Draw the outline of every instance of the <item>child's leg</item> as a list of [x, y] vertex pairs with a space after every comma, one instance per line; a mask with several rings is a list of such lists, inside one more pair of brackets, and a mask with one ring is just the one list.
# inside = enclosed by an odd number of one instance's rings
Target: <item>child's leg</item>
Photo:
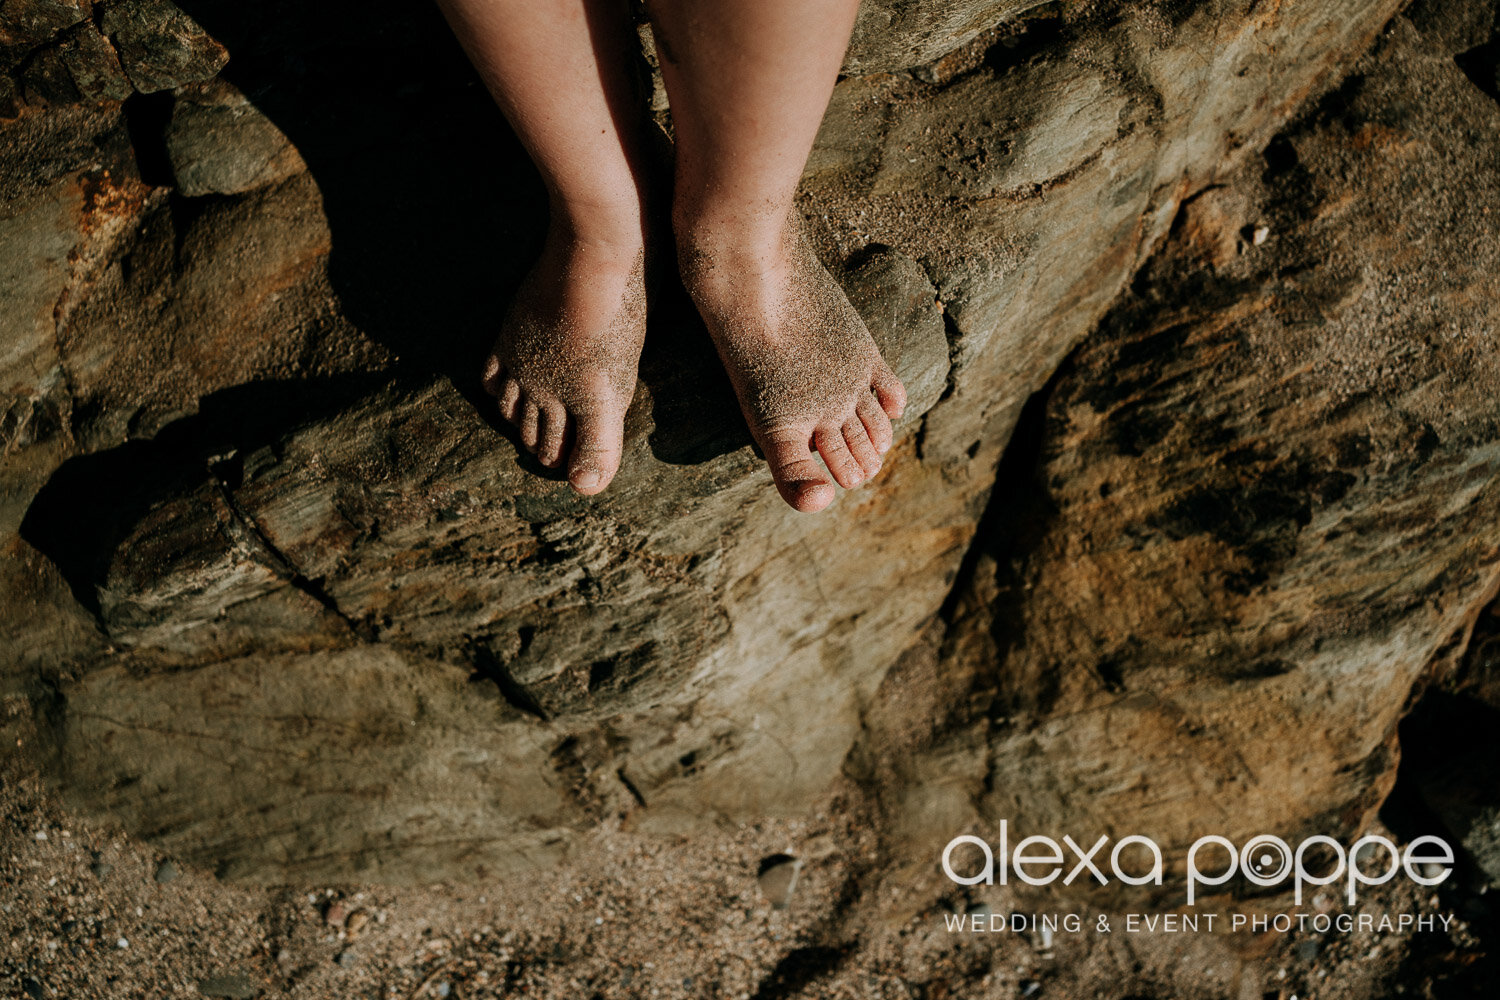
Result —
[[623, 417], [634, 391], [645, 326], [644, 250], [646, 237], [644, 135], [628, 61], [636, 42], [624, 0], [438, 0], [447, 18], [539, 169], [550, 195], [551, 221], [541, 257], [519, 291], [485, 367], [485, 388], [498, 398], [502, 414], [519, 428], [522, 441], [548, 467], [567, 461], [569, 481], [582, 493], [598, 493], [616, 473], [621, 456]]
[[905, 391], [880, 355], [865, 326], [802, 239], [794, 204], [795, 190], [831, 94], [859, 0], [649, 0], [672, 111], [677, 153], [673, 217], [683, 278], [703, 314], [737, 390], [746, 417], [785, 500], [798, 510], [815, 511], [830, 503], [835, 491], [811, 452], [817, 449], [837, 483], [849, 489], [874, 475], [893, 436], [889, 418], [900, 415]]

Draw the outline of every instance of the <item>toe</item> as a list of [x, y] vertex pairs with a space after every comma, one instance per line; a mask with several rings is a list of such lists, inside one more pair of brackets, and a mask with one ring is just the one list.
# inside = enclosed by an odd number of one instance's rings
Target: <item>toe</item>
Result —
[[520, 419], [518, 425], [521, 442], [526, 449], [535, 454], [539, 438], [539, 430], [540, 410], [534, 401], [528, 397], [521, 400], [520, 407]]
[[813, 457], [808, 445], [811, 436], [806, 430], [785, 429], [763, 435], [762, 447], [779, 491], [785, 501], [796, 510], [810, 513], [823, 509], [834, 499], [835, 491], [819, 464]]
[[852, 456], [845, 441], [844, 435], [837, 425], [831, 426], [819, 426], [814, 433], [814, 438], [817, 448], [834, 479], [845, 489], [852, 489], [865, 480], [865, 474], [856, 458]]
[[619, 467], [623, 446], [623, 416], [616, 414], [579, 414], [576, 419], [575, 444], [569, 459], [568, 478], [575, 490], [584, 496], [597, 494], [609, 484]]
[[881, 459], [870, 439], [862, 421], [856, 417], [845, 422], [842, 429], [842, 436], [849, 452], [862, 470], [866, 479], [873, 478], [881, 468]]
[[864, 395], [856, 405], [856, 412], [876, 452], [882, 455], [888, 451], [893, 441], [893, 432], [890, 420], [873, 395]]
[[568, 423], [567, 411], [559, 404], [548, 404], [539, 407], [537, 458], [544, 467], [553, 468], [561, 463]]
[[883, 368], [872, 380], [871, 385], [885, 413], [893, 420], [900, 417], [906, 405], [906, 393], [903, 383], [887, 368]]
[[499, 397], [504, 379], [504, 368], [498, 356], [491, 353], [485, 360], [482, 372], [481, 383], [484, 391], [493, 396]]
[[512, 424], [519, 424], [521, 393], [519, 383], [512, 379], [506, 378], [500, 388], [499, 397], [499, 409], [502, 417]]

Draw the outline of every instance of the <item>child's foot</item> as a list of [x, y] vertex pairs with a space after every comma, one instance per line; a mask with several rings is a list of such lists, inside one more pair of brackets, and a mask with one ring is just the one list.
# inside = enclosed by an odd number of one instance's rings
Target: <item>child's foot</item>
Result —
[[832, 501], [836, 492], [812, 452], [820, 454], [834, 482], [849, 490], [875, 476], [894, 437], [890, 420], [899, 417], [905, 404], [905, 389], [883, 359], [865, 325], [801, 235], [800, 221], [791, 221], [766, 240], [737, 240], [722, 227], [679, 227], [679, 263], [685, 283], [704, 318], [735, 387], [750, 430], [765, 455], [781, 496], [795, 509], [806, 512], [820, 511]]
[[605, 488], [618, 470], [623, 447], [623, 420], [635, 389], [647, 313], [644, 253], [639, 235], [616, 242], [582, 238], [568, 225], [554, 224], [539, 260], [521, 284], [482, 372], [485, 390], [498, 399], [501, 415], [518, 428], [522, 444], [550, 469], [566, 464], [569, 483], [581, 494], [594, 495]]

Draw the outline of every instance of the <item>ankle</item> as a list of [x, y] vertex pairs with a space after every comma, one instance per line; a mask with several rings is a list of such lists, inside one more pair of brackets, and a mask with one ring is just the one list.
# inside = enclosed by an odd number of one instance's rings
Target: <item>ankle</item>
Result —
[[569, 202], [553, 197], [550, 206], [550, 217], [545, 252], [562, 252], [569, 256], [581, 253], [601, 259], [617, 258], [632, 262], [646, 246], [651, 228], [649, 219], [640, 205], [623, 199], [583, 202]]
[[790, 268], [796, 252], [799, 231], [792, 220], [784, 217], [756, 218], [747, 214], [707, 213], [690, 215], [674, 211], [674, 232], [679, 268], [687, 282], [742, 281], [759, 277], [773, 278], [784, 275]]

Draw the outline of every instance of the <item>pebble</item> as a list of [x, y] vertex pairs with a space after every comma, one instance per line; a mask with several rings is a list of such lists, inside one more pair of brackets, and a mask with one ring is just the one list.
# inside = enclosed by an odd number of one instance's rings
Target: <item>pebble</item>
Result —
[[251, 1000], [259, 995], [260, 990], [255, 981], [245, 975], [231, 973], [212, 976], [197, 983], [199, 993], [205, 996], [223, 998], [227, 1000]]
[[1318, 955], [1320, 948], [1320, 942], [1315, 939], [1307, 939], [1297, 943], [1295, 950], [1298, 957], [1306, 961], [1311, 961]]
[[335, 961], [342, 967], [347, 968], [351, 968], [357, 963], [357, 957], [352, 950], [346, 949], [337, 954]]
[[435, 988], [436, 995], [441, 998], [445, 998], [449, 996], [451, 992], [451, 985], [445, 981], [437, 984]]
[[793, 856], [785, 854], [771, 855], [761, 861], [758, 879], [758, 884], [761, 891], [774, 908], [781, 909], [786, 907], [795, 889], [802, 862]]
[[366, 911], [357, 909], [349, 913], [344, 920], [344, 926], [349, 940], [354, 940], [368, 922], [368, 915]]
[[122, 937], [117, 940], [116, 945], [118, 949], [125, 949], [129, 947], [129, 942], [127, 938]]
[[334, 899], [323, 912], [323, 922], [330, 927], [342, 927], [349, 914], [349, 909], [340, 900]]
[[1261, 226], [1254, 229], [1252, 236], [1253, 245], [1257, 246], [1261, 246], [1268, 240], [1270, 233], [1269, 227]]
[[159, 865], [155, 873], [155, 882], [163, 884], [173, 881], [179, 877], [180, 872], [176, 865], [170, 860], [166, 860]]

